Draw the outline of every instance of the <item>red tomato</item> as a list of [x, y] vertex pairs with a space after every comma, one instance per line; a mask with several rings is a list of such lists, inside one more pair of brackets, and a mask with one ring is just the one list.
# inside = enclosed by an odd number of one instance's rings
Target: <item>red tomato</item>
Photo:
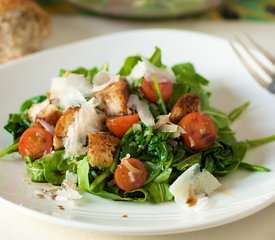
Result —
[[[150, 80], [143, 79], [141, 86], [141, 89], [146, 98], [152, 102], [157, 102], [157, 95], [154, 86], [153, 81], [148, 81]], [[162, 97], [165, 102], [168, 101], [172, 93], [173, 87], [173, 85], [171, 81], [168, 80], [163, 82], [158, 83], [159, 87]]]
[[134, 158], [123, 159], [122, 161], [117, 167], [114, 174], [114, 179], [117, 186], [121, 189], [125, 191], [132, 191], [139, 188], [143, 186], [147, 179], [148, 172], [147, 171], [142, 161], [139, 160]]
[[36, 127], [31, 127], [33, 128], [28, 128], [22, 135], [19, 140], [19, 153], [20, 153], [22, 157], [29, 156], [33, 159], [37, 159], [42, 157], [45, 153], [49, 153], [51, 151], [53, 143], [52, 136], [49, 132], [42, 128]]
[[185, 145], [190, 149], [196, 151], [206, 148], [212, 145], [216, 140], [217, 136], [217, 132], [215, 124], [209, 116], [205, 114], [197, 112], [192, 112], [182, 118], [179, 124], [185, 131], [186, 132], [181, 135], [184, 139]]
[[134, 123], [136, 123], [140, 121], [138, 114], [134, 114], [130, 115], [115, 117], [111, 117], [107, 119], [106, 124], [107, 127], [110, 131], [112, 133], [116, 136], [120, 138], [122, 138], [124, 135], [128, 130], [128, 129], [132, 127]]

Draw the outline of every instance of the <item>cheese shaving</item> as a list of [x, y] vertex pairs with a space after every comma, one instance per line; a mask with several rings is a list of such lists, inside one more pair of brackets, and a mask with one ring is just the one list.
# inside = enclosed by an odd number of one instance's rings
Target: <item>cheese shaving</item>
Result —
[[154, 119], [149, 109], [149, 108], [148, 104], [144, 101], [141, 101], [136, 94], [131, 94], [128, 101], [128, 107], [136, 111], [137, 111], [138, 114], [141, 120], [144, 124], [148, 126], [152, 126], [155, 124]]
[[178, 177], [174, 183], [170, 186], [169, 190], [174, 197], [176, 203], [180, 206], [185, 209], [189, 209], [191, 208], [195, 210], [199, 210], [203, 208], [207, 205], [208, 201], [208, 195], [214, 191], [222, 185], [219, 182], [211, 173], [206, 170], [200, 171], [200, 164], [195, 164], [187, 170]]
[[130, 171], [128, 172], [132, 172], [134, 174], [138, 174], [142, 172], [142, 171], [137, 168], [136, 169], [133, 165], [132, 166], [128, 160], [130, 157], [129, 155], [125, 155], [127, 156], [122, 159], [121, 160], [122, 165], [123, 165]]
[[102, 125], [99, 117], [95, 109], [96, 102], [93, 97], [86, 103], [82, 105], [79, 111], [75, 113], [74, 117], [74, 121], [68, 128], [67, 137], [63, 141], [65, 149], [65, 153], [66, 157], [72, 157], [77, 155], [77, 156], [87, 153], [87, 148], [83, 146], [86, 144], [87, 135], [92, 132], [96, 131], [100, 131], [102, 129]]

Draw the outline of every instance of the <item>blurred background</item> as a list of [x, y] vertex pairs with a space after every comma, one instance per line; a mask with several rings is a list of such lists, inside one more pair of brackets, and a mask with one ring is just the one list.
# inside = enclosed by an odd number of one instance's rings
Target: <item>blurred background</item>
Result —
[[66, 0], [38, 0], [39, 3], [49, 11], [53, 13], [72, 13], [93, 14], [98, 13], [113, 16], [130, 18], [135, 19], [146, 19], [163, 18], [188, 16], [194, 18], [202, 18], [220, 20], [250, 20], [273, 21], [275, 20], [275, 0], [169, 0], [171, 1], [163, 0]]
[[[267, 37], [266, 33], [275, 38], [274, 24], [275, 20], [275, 0], [23, 0], [0, 0], [0, 63], [4, 63], [23, 56], [37, 50], [46, 49], [89, 38], [105, 34], [136, 29], [155, 28], [168, 28], [189, 30], [203, 32], [228, 38], [241, 31], [245, 31], [258, 38], [261, 43], [265, 44]], [[267, 46], [271, 51], [275, 51], [275, 45], [269, 41]]]

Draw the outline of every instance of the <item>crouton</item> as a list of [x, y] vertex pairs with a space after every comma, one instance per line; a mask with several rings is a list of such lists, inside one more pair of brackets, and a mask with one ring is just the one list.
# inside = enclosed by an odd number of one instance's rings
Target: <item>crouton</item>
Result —
[[113, 161], [113, 155], [119, 143], [119, 139], [107, 133], [103, 132], [93, 132], [88, 135], [89, 142], [88, 143], [88, 152], [89, 162], [91, 166], [96, 167], [100, 169], [107, 168], [111, 166]]
[[61, 111], [54, 105], [53, 104], [49, 104], [43, 108], [37, 113], [35, 117], [33, 116], [33, 112], [36, 110], [34, 109], [36, 105], [35, 103], [28, 111], [28, 117], [32, 122], [33, 123], [39, 123], [39, 121], [44, 121], [50, 125], [54, 127], [59, 119], [62, 115]]
[[108, 116], [120, 116], [127, 115], [128, 113], [128, 109], [127, 105], [129, 97], [129, 87], [127, 81], [124, 79], [120, 79], [119, 81], [112, 83], [108, 86], [102, 90], [96, 93], [95, 96], [103, 107]]
[[61, 116], [57, 122], [56, 126], [54, 131], [53, 144], [55, 150], [64, 149], [63, 140], [67, 135], [68, 128], [74, 121], [74, 115], [78, 110], [79, 112], [80, 107], [76, 106], [78, 107], [71, 107], [67, 109], [63, 115], [64, 116]]
[[170, 121], [174, 123], [178, 123], [183, 117], [192, 112], [196, 112], [200, 111], [200, 98], [199, 96], [195, 94], [189, 93], [190, 94], [185, 94], [179, 98], [175, 104], [173, 106], [171, 110]]

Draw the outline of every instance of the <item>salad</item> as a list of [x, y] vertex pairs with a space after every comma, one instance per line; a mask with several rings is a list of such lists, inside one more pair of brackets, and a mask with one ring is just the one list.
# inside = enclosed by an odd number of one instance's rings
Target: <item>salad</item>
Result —
[[209, 194], [221, 186], [218, 179], [240, 168], [256, 171], [269, 172], [269, 168], [245, 162], [245, 154], [250, 149], [274, 141], [275, 135], [254, 140], [238, 141], [230, 126], [248, 107], [250, 102], [243, 103], [227, 114], [211, 106], [209, 102], [211, 94], [206, 88], [210, 82], [199, 74], [191, 63], [180, 63], [170, 67], [162, 62], [160, 49], [157, 47], [150, 58], [139, 55], [128, 56], [117, 74], [110, 72], [108, 63], [100, 67], [85, 68], [81, 67], [73, 70], [60, 70], [59, 76], [52, 79], [50, 88], [45, 95], [30, 98], [21, 105], [19, 112], [10, 114], [8, 122], [4, 127], [13, 137], [13, 144], [0, 152], [0, 157], [17, 151], [25, 161], [28, 174], [33, 182], [46, 182], [56, 185], [66, 186], [66, 189], [83, 191], [104, 198], [124, 201], [161, 203], [175, 199], [181, 205], [192, 207], [205, 200]]

